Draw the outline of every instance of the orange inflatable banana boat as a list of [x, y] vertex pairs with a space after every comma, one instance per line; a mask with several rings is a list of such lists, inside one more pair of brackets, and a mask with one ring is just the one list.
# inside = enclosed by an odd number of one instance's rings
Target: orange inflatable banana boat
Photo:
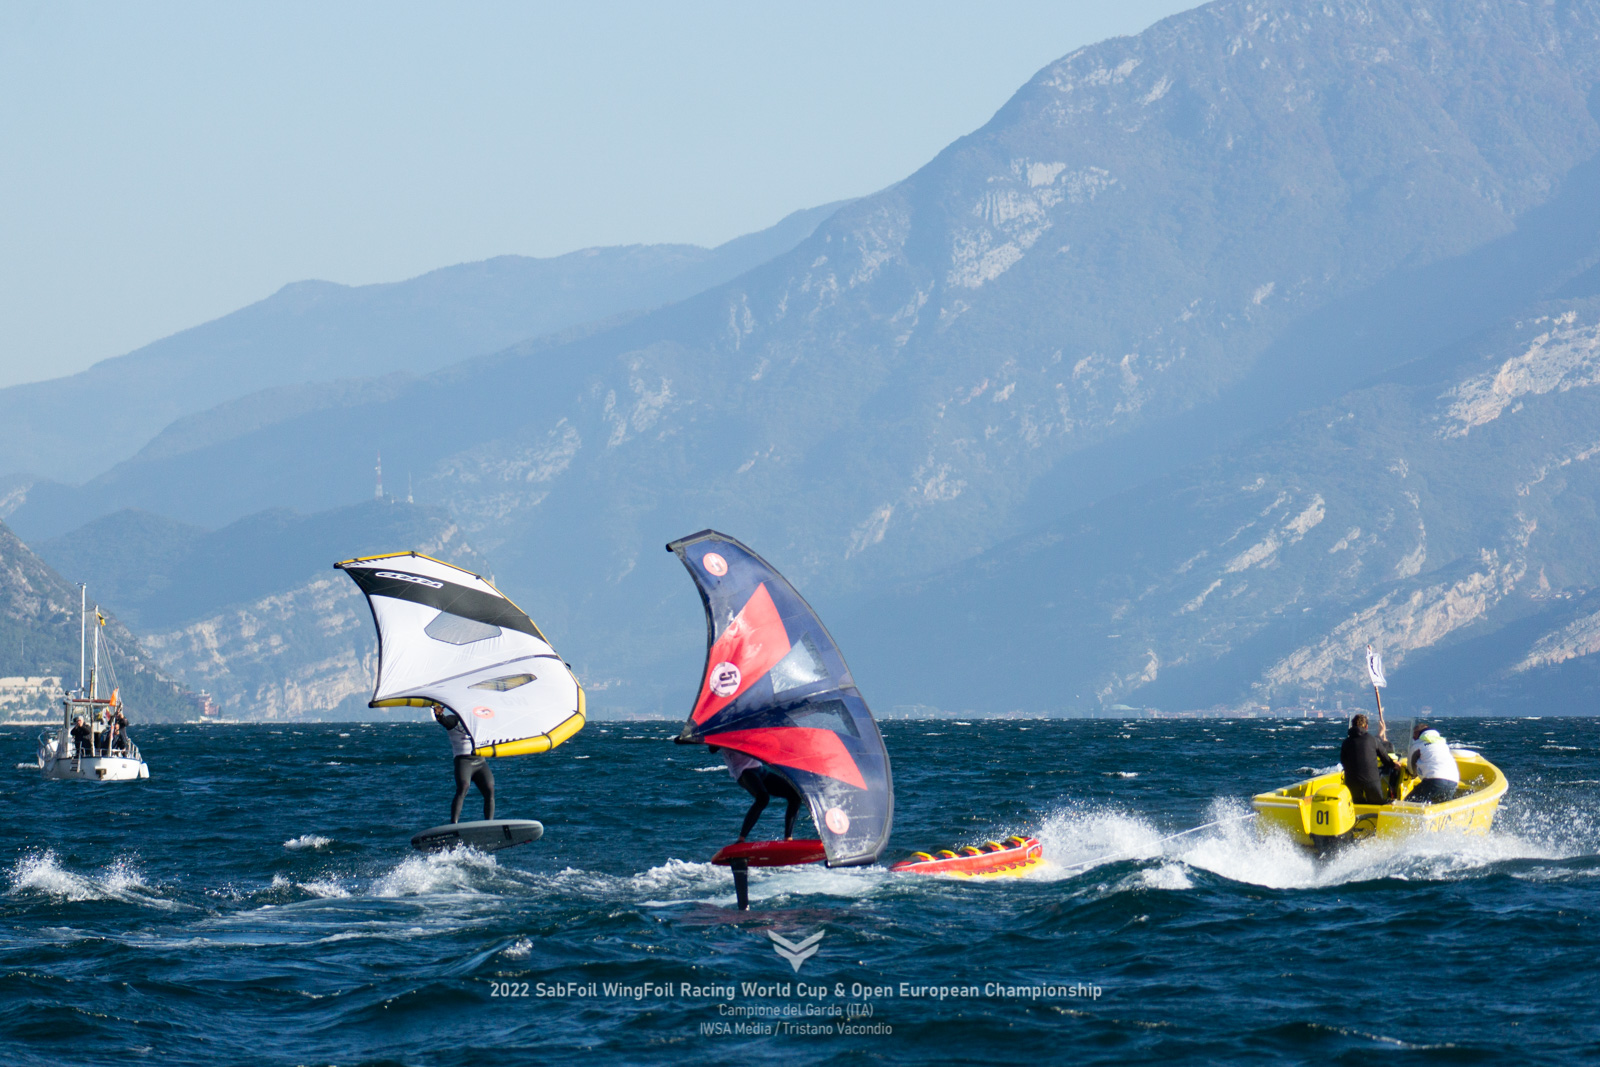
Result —
[[958, 850], [941, 850], [936, 853], [918, 852], [890, 869], [895, 872], [918, 874], [942, 874], [966, 877], [992, 877], [1021, 875], [1042, 863], [1042, 846], [1037, 838], [1012, 836], [1003, 842], [989, 841], [983, 847], [967, 846]]

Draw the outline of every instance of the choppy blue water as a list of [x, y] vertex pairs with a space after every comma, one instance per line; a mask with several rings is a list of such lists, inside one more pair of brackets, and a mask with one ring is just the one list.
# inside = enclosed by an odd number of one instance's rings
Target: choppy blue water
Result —
[[[1476, 745], [1507, 772], [1512, 786], [1493, 835], [1365, 847], [1321, 863], [1239, 821], [1249, 795], [1336, 762], [1341, 726], [1330, 722], [894, 722], [884, 725], [899, 788], [892, 855], [1023, 831], [1040, 835], [1051, 863], [1029, 880], [959, 881], [815, 867], [753, 873], [754, 911], [736, 914], [727, 872], [705, 860], [732, 837], [747, 800], [715, 759], [668, 743], [677, 724], [594, 724], [554, 754], [496, 762], [501, 816], [544, 819], [544, 841], [494, 856], [412, 854], [409, 833], [445, 820], [451, 783], [446, 738], [432, 724], [145, 727], [136, 733], [152, 767], [149, 782], [107, 785], [41, 781], [32, 766], [33, 730], [0, 728], [11, 771], [0, 805], [0, 1061], [19, 1064], [256, 1064], [757, 1063], [1173, 1060], [1183, 1062], [1567, 1062], [1600, 1054], [1595, 988], [1600, 937], [1600, 722], [1555, 719], [1446, 721], [1448, 736]], [[798, 974], [776, 954], [767, 932], [824, 938]], [[1054, 995], [1019, 994], [990, 986], [1057, 986]], [[975, 987], [939, 997], [916, 987]]]

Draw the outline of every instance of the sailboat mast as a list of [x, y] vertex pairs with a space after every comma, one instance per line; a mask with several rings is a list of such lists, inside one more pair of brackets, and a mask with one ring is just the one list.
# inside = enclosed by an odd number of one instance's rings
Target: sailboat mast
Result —
[[98, 699], [98, 665], [99, 659], [101, 614], [97, 604], [96, 610], [97, 626], [95, 633], [96, 637], [94, 644], [94, 654], [93, 659], [94, 669], [91, 675], [91, 699]]
[[86, 585], [80, 582], [80, 682], [78, 690], [81, 697], [85, 687], [86, 653]]

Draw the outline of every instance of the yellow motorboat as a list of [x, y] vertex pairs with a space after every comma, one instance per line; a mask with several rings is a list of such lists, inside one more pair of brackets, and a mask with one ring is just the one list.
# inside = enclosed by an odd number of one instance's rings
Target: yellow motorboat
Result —
[[1461, 779], [1455, 798], [1426, 805], [1405, 800], [1420, 780], [1405, 774], [1400, 785], [1401, 799], [1382, 805], [1354, 804], [1341, 769], [1280, 789], [1255, 796], [1252, 802], [1262, 831], [1282, 833], [1321, 852], [1345, 843], [1374, 837], [1391, 838], [1424, 833], [1486, 834], [1490, 829], [1498, 806], [1507, 789], [1507, 780], [1500, 770], [1474, 750], [1452, 748]]

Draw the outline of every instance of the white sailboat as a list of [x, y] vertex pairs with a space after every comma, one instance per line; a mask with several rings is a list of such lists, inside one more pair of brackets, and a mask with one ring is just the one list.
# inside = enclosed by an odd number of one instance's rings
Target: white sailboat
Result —
[[[105, 668], [113, 676], [109, 697], [100, 698], [102, 629], [106, 621], [96, 606], [92, 666], [89, 661], [86, 627], [87, 613], [86, 587], [80, 586], [80, 685], [63, 700], [63, 720], [58, 732], [41, 734], [37, 757], [43, 778], [100, 781], [122, 781], [148, 778], [150, 774], [139, 750], [125, 730], [113, 722], [122, 708], [114, 671], [108, 655]], [[76, 737], [73, 730], [79, 719], [83, 721]]]

